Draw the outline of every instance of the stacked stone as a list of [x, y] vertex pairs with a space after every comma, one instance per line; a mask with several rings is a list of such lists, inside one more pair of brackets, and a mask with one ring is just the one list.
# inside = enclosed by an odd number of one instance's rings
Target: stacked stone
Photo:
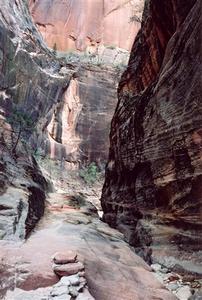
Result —
[[5, 300], [95, 300], [88, 291], [87, 282], [85, 278], [84, 265], [77, 260], [77, 254], [71, 251], [63, 253], [57, 253], [52, 257], [53, 263], [53, 270], [58, 277], [60, 278], [59, 282], [52, 286], [47, 287], [43, 288], [39, 288], [34, 290], [27, 291], [17, 288], [12, 291], [8, 291], [6, 295]]
[[87, 286], [87, 282], [85, 278], [84, 266], [83, 263], [79, 262], [77, 258], [77, 254], [72, 251], [68, 251], [64, 253], [57, 253], [52, 257], [53, 263], [53, 270], [60, 279], [60, 281], [52, 287], [50, 294], [50, 299], [59, 300], [74, 300], [72, 299], [81, 300], [94, 300], [94, 299], [89, 292]]

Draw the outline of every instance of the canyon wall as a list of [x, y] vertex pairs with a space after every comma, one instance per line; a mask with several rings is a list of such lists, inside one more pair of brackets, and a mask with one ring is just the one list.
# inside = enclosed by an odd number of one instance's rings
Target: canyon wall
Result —
[[117, 102], [116, 88], [118, 84], [119, 73], [116, 68], [109, 67], [87, 66], [83, 65], [75, 74], [71, 80], [69, 86], [62, 96], [62, 101], [58, 102], [53, 113], [51, 121], [48, 126], [49, 139], [48, 144], [42, 146], [42, 148], [49, 148], [45, 151], [50, 154], [51, 158], [66, 161], [76, 167], [79, 163], [84, 163], [88, 164], [94, 162], [101, 166], [107, 161], [108, 154], [110, 122]]
[[28, 141], [33, 132], [40, 132], [42, 128], [46, 126], [49, 112], [57, 102], [62, 89], [70, 80], [70, 75], [63, 76], [59, 75], [60, 64], [56, 61], [51, 53], [46, 47], [31, 20], [26, 3], [22, 0], [18, 0], [13, 3], [13, 1], [7, 1], [2, 4], [0, 8], [0, 117], [0, 200], [0, 239], [12, 237], [26, 237], [43, 214], [44, 210], [45, 192], [47, 184], [40, 171], [31, 153]]
[[106, 169], [106, 176], [101, 200], [104, 213], [104, 220], [124, 233], [127, 241], [137, 249], [135, 250], [148, 261], [159, 261], [165, 264], [169, 264], [199, 272], [201, 262], [200, 257], [200, 251], [202, 247], [201, 227], [202, 209], [202, 170], [201, 149], [202, 145], [201, 74], [201, 0], [181, 1], [152, 0], [147, 1], [143, 16], [142, 26], [134, 42], [128, 67], [121, 79], [118, 92], [118, 104], [111, 124], [109, 160]]
[[[118, 47], [129, 49], [132, 43], [132, 37], [128, 43], [123, 38], [125, 31], [131, 31], [133, 37], [135, 36], [139, 27], [143, 6], [143, 0], [127, 1], [118, 0], [109, 2], [101, 0], [95, 1], [91, 0], [87, 1], [37, 1], [29, 0], [29, 7], [35, 23], [41, 33], [44, 40], [49, 47], [58, 46], [54, 49], [57, 59], [64, 65], [59, 72], [68, 74], [70, 64], [76, 75], [60, 96], [56, 106], [52, 106], [51, 115], [47, 123], [47, 131], [41, 130], [42, 134], [36, 134], [32, 136], [32, 144], [44, 155], [63, 162], [68, 167], [75, 168], [84, 163], [96, 162], [100, 166], [105, 164], [108, 156], [110, 123], [117, 101], [117, 87], [121, 73], [128, 62], [129, 52]], [[80, 51], [67, 52], [71, 49]], [[124, 43], [119, 40], [121, 38]]]
[[94, 47], [101, 45], [111, 45], [129, 50], [130, 50], [135, 36], [140, 26], [141, 15], [143, 8], [144, 0], [132, 0], [128, 1], [122, 0], [115, 0], [111, 1], [105, 0], [67, 0], [63, 1], [57, 0], [30, 0], [29, 3], [31, 13], [36, 24], [49, 47], [53, 48], [55, 44], [58, 50], [65, 51], [69, 49], [75, 49], [83, 51], [89, 46]]
[[[85, 64], [62, 58], [56, 57], [54, 52], [49, 50], [31, 19], [26, 2], [22, 0], [18, 0], [12, 6], [10, 1], [1, 5], [0, 30], [0, 117], [1, 125], [0, 160], [1, 164], [0, 183], [1, 202], [0, 211], [0, 237], [5, 238], [11, 235], [24, 237], [28, 235], [30, 231], [43, 214], [44, 209], [45, 191], [47, 185], [32, 155], [41, 155], [63, 161], [67, 167], [77, 167], [84, 162], [88, 164], [93, 161], [101, 166], [107, 159], [109, 142], [108, 137], [111, 117], [117, 101], [116, 92], [120, 70], [117, 66], [109, 67], [88, 61]], [[109, 49], [105, 52], [106, 60], [110, 52], [114, 49]]]

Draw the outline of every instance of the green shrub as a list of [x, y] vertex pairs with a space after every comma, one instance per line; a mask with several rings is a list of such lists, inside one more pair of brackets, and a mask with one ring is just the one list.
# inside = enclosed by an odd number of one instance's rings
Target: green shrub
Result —
[[23, 134], [28, 133], [32, 133], [35, 129], [35, 124], [34, 126], [33, 121], [31, 118], [27, 113], [22, 110], [14, 108], [9, 114], [7, 117], [7, 121], [9, 122], [13, 129], [14, 134], [15, 132], [16, 139], [11, 150], [12, 153], [15, 153], [17, 147], [20, 140], [21, 140], [23, 144], [26, 144], [26, 140], [24, 139], [22, 139]]
[[92, 184], [96, 182], [98, 180], [99, 176], [99, 172], [98, 168], [94, 162], [92, 162], [89, 166], [84, 168], [80, 170], [79, 174], [82, 179], [88, 184]]
[[106, 48], [109, 49], [113, 50], [117, 47], [114, 45], [107, 45]]

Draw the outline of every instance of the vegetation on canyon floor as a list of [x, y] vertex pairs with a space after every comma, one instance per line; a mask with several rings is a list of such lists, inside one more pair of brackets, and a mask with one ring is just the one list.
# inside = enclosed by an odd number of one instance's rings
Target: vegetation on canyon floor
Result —
[[92, 184], [96, 182], [99, 178], [101, 174], [99, 171], [99, 170], [95, 162], [90, 163], [87, 167], [82, 167], [82, 168], [79, 172], [80, 177], [86, 182], [84, 183], [91, 184]]
[[46, 175], [48, 180], [51, 182], [57, 181], [61, 183], [61, 187], [66, 180], [71, 177], [73, 178], [74, 177], [78, 180], [84, 181], [87, 186], [92, 186], [97, 183], [103, 180], [104, 172], [100, 169], [96, 163], [97, 162], [93, 162], [84, 166], [82, 166], [79, 170], [79, 167], [74, 170], [69, 171], [66, 167], [66, 161], [62, 160], [55, 160], [51, 159], [48, 155], [44, 156], [40, 151], [35, 151], [33, 154], [38, 164], [43, 171]]

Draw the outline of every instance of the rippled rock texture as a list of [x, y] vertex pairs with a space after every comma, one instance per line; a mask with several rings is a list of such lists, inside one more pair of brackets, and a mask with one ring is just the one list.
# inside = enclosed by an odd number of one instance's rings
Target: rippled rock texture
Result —
[[[201, 18], [200, 13], [201, 1], [159, 1], [155, 0], [146, 2], [142, 26], [134, 42], [128, 68], [124, 74], [119, 86], [119, 101], [112, 121], [110, 137], [110, 151], [102, 197], [102, 205], [104, 212], [104, 220], [112, 226], [117, 227], [124, 233], [127, 240], [147, 261], [151, 261], [151, 247], [153, 250], [153, 259], [161, 260], [167, 264], [166, 255], [171, 257], [169, 263], [187, 269], [192, 269], [190, 261], [195, 262], [199, 259], [202, 246], [201, 230], [202, 206], [202, 171], [201, 150], [202, 140], [201, 89]], [[193, 269], [199, 273], [200, 267]]]
[[140, 26], [141, 17], [144, 0], [132, 0], [128, 1], [122, 0], [115, 0], [111, 1], [105, 0], [67, 0], [63, 1], [57, 0], [30, 0], [29, 2], [30, 10], [36, 24], [48, 45], [52, 47], [56, 46], [58, 50], [64, 51], [68, 49], [75, 49], [83, 51], [88, 47], [96, 47], [100, 45], [111, 45], [130, 50], [135, 36]]

